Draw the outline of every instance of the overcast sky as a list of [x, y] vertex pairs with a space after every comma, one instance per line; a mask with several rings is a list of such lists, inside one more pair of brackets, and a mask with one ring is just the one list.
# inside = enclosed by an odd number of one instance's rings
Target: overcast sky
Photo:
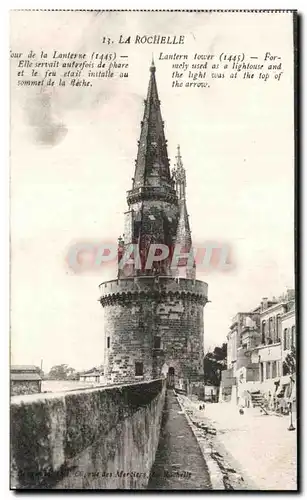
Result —
[[[102, 36], [146, 34], [185, 35], [186, 44], [180, 46], [134, 45], [116, 46], [117, 54], [129, 55], [129, 78], [124, 81], [97, 80], [91, 88], [56, 88], [45, 95], [34, 89], [16, 88], [16, 65], [12, 62], [11, 91], [11, 150], [12, 322], [12, 363], [17, 364], [39, 364], [43, 358], [45, 371], [55, 364], [66, 363], [77, 369], [89, 368], [103, 362], [104, 334], [102, 309], [98, 302], [100, 282], [115, 277], [115, 267], [102, 268], [93, 275], [78, 275], [68, 268], [66, 258], [70, 245], [77, 241], [116, 241], [124, 229], [123, 212], [127, 210], [126, 193], [131, 187], [143, 110], [143, 100], [146, 96], [152, 52], [156, 59], [158, 89], [171, 163], [175, 161], [176, 147], [179, 143], [187, 176], [187, 201], [194, 244], [210, 241], [225, 242], [233, 249], [235, 268], [230, 272], [198, 273], [198, 278], [208, 282], [210, 303], [206, 305], [204, 314], [205, 348], [212, 347], [225, 341], [231, 319], [237, 312], [256, 307], [263, 296], [279, 295], [294, 284], [294, 221], [293, 76], [292, 24], [290, 14], [119, 13], [99, 14], [88, 12], [13, 12], [11, 27], [11, 47], [13, 51], [42, 50], [104, 52], [105, 48], [100, 41]], [[159, 53], [219, 53], [226, 50], [261, 56], [267, 51], [283, 57], [284, 72], [280, 81], [217, 81], [208, 89], [171, 89], [170, 61], [159, 61]]]

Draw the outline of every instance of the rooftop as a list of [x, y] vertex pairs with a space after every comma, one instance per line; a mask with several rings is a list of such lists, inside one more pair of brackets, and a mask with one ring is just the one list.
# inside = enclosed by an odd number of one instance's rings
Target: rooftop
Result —
[[80, 371], [80, 376], [94, 376], [103, 375], [104, 373], [104, 368], [102, 367], [95, 368], [97, 367], [81, 372]]
[[10, 380], [13, 381], [41, 381], [42, 379], [39, 373], [27, 372], [11, 372], [10, 376]]
[[31, 372], [40, 373], [40, 368], [34, 365], [11, 365], [10, 367], [10, 371], [13, 372]]

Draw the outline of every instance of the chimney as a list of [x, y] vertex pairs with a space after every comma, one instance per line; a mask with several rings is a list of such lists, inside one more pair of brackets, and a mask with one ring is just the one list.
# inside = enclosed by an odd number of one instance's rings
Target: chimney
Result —
[[295, 299], [295, 290], [293, 289], [287, 289], [287, 300], [290, 301]]
[[263, 311], [268, 308], [268, 297], [264, 297], [263, 299], [262, 297], [261, 307], [262, 305], [262, 311]]

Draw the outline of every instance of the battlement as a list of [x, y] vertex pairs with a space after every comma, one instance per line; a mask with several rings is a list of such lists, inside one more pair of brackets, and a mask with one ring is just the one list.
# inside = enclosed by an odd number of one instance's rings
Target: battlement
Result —
[[102, 306], [113, 302], [137, 299], [156, 297], [163, 297], [168, 295], [183, 296], [188, 299], [200, 301], [204, 306], [208, 300], [208, 287], [207, 283], [197, 280], [182, 278], [177, 278], [166, 276], [153, 277], [149, 276], [140, 276], [131, 278], [119, 279], [101, 283], [99, 287], [101, 293], [100, 300]]

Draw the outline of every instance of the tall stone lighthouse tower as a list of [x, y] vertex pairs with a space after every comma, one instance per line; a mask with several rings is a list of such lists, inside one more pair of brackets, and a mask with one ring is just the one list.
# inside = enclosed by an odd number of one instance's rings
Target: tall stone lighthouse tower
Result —
[[[132, 188], [127, 194], [128, 210], [125, 214], [125, 227], [123, 236], [119, 241], [119, 266], [117, 279], [100, 284], [100, 302], [105, 312], [105, 330], [106, 344], [105, 375], [108, 383], [127, 382], [157, 378], [163, 375], [167, 376], [169, 385], [180, 387], [189, 391], [190, 385], [202, 372], [203, 344], [203, 309], [207, 301], [207, 284], [195, 279], [195, 259], [180, 258], [176, 267], [172, 263], [174, 248], [181, 248], [181, 254], [191, 252], [192, 242], [186, 203], [186, 178], [179, 147], [177, 152], [175, 169], [171, 173], [155, 75], [156, 69], [152, 62], [147, 97], [144, 103], [144, 110]], [[146, 264], [154, 245], [162, 245], [169, 249], [168, 255], [161, 260], [152, 262], [149, 268]], [[131, 249], [135, 249], [130, 260], [124, 259]]]

